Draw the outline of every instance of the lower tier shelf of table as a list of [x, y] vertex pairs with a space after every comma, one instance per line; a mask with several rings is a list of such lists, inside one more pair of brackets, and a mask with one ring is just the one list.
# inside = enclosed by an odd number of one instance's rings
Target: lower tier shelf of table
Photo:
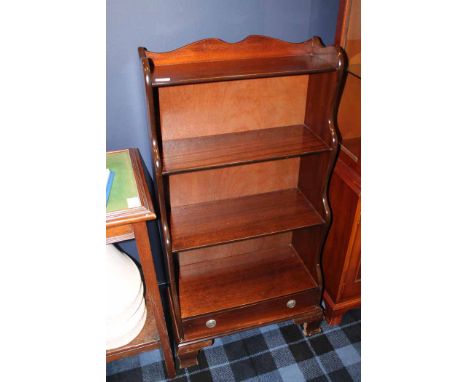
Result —
[[159, 334], [156, 325], [156, 318], [152, 307], [146, 298], [147, 315], [144, 327], [136, 338], [126, 345], [106, 351], [106, 361], [108, 362], [129, 356], [137, 354], [141, 352], [152, 350], [160, 347], [160, 343]]

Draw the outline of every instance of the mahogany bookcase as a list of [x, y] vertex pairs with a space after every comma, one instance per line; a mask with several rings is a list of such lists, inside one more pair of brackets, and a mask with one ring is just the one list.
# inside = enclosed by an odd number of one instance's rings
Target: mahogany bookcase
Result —
[[166, 256], [169, 286], [168, 295], [180, 368], [197, 364], [198, 350], [212, 344], [214, 338], [238, 331], [279, 321], [292, 320], [302, 325], [307, 335], [317, 332], [323, 315], [320, 305], [322, 286], [320, 255], [330, 222], [327, 189], [337, 150], [335, 123], [346, 63], [343, 51], [335, 46], [324, 47], [318, 37], [301, 43], [290, 43], [264, 36], [250, 36], [236, 44], [216, 39], [202, 40], [170, 52], [156, 53], [139, 48], [145, 83], [149, 130], [159, 205], [163, 248]]

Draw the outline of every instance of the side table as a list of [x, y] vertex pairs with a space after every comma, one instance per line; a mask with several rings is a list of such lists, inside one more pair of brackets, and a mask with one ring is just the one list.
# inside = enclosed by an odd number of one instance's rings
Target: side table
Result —
[[137, 247], [143, 274], [143, 281], [145, 285], [145, 298], [147, 309], [147, 317], [145, 325], [139, 335], [130, 343], [119, 348], [106, 351], [106, 361], [108, 362], [128, 356], [158, 348], [162, 349], [169, 377], [175, 377], [175, 370], [166, 323], [159, 293], [157, 277], [155, 270], [147, 229], [146, 222], [156, 218], [147, 185], [145, 181], [143, 169], [138, 149], [130, 149], [107, 152], [106, 162], [107, 168], [114, 171], [115, 175], [106, 211], [106, 245], [132, 239], [136, 240]]

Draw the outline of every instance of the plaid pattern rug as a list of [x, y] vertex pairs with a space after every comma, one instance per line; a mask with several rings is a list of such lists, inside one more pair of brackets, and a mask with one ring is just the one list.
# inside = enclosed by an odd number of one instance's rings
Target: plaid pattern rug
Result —
[[[202, 350], [199, 355], [199, 365], [177, 371], [177, 377], [171, 381], [183, 382], [212, 381], [232, 382], [237, 381], [265, 381], [269, 382], [282, 381], [360, 381], [360, 308], [348, 312], [344, 317], [341, 326], [329, 327], [324, 320], [322, 324], [322, 333], [307, 338], [303, 335], [300, 327], [292, 322], [270, 325], [216, 339], [213, 345]], [[168, 381], [159, 350], [157, 350], [130, 357], [107, 364], [107, 381], [138, 382]]]

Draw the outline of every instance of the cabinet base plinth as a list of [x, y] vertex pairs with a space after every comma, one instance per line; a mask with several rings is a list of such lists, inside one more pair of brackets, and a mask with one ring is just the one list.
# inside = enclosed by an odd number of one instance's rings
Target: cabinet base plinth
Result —
[[349, 310], [354, 309], [360, 307], [361, 303], [360, 297], [347, 301], [339, 303], [335, 303], [327, 292], [325, 290], [324, 294], [323, 299], [325, 307], [325, 311], [324, 313], [327, 323], [331, 326], [339, 325], [340, 324], [345, 313]]

